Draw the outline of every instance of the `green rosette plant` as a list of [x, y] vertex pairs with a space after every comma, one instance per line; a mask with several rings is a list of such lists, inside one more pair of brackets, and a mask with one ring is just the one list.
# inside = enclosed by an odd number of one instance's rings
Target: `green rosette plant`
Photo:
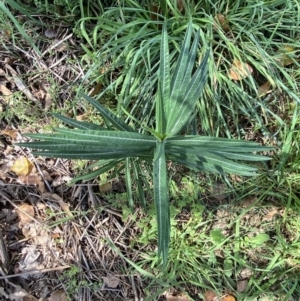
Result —
[[[162, 30], [160, 54], [159, 83], [155, 101], [156, 119], [156, 129], [143, 127], [150, 134], [139, 133], [94, 99], [82, 93], [78, 93], [97, 109], [107, 123], [107, 127], [74, 120], [70, 118], [58, 115], [55, 116], [76, 129], [64, 128], [56, 128], [52, 134], [26, 134], [36, 141], [18, 144], [22, 146], [37, 149], [33, 154], [42, 156], [75, 159], [99, 160], [97, 164], [93, 164], [92, 167], [99, 166], [99, 168], [85, 175], [74, 179], [72, 183], [79, 179], [90, 179], [117, 166], [119, 170], [124, 167], [129, 196], [132, 200], [131, 189], [131, 174], [137, 179], [144, 169], [152, 165], [153, 186], [158, 228], [158, 255], [162, 257], [164, 265], [166, 265], [170, 238], [170, 224], [167, 171], [166, 162], [170, 160], [176, 163], [184, 165], [193, 170], [223, 174], [230, 173], [245, 176], [251, 176], [256, 175], [256, 168], [235, 161], [261, 161], [271, 159], [268, 157], [255, 154], [256, 152], [265, 151], [270, 149], [253, 142], [194, 135], [179, 135], [183, 128], [194, 118], [195, 108], [207, 79], [208, 51], [204, 56], [200, 65], [195, 69], [195, 64], [199, 40], [199, 31], [192, 42], [193, 33], [192, 22], [190, 22], [187, 29], [175, 70], [170, 71], [169, 45], [166, 25]], [[142, 192], [146, 184], [139, 181], [138, 190]]]

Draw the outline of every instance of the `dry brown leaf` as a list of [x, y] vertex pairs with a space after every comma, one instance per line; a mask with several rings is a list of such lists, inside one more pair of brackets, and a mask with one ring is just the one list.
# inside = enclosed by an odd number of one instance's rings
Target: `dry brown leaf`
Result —
[[41, 176], [40, 176], [36, 174], [28, 174], [30, 175], [22, 176], [22, 175], [17, 178], [25, 184], [28, 185], [39, 185], [42, 179]]
[[191, 300], [189, 296], [182, 293], [174, 296], [174, 295], [167, 293], [165, 297], [167, 301], [189, 301]]
[[69, 209], [69, 205], [63, 201], [63, 200], [59, 195], [55, 194], [48, 193], [44, 193], [42, 196], [42, 198], [45, 198], [52, 199], [58, 202], [62, 209], [69, 217], [73, 217], [73, 215], [71, 211]]
[[45, 185], [43, 181], [40, 181], [38, 184], [38, 188], [39, 192], [43, 194], [46, 190], [45, 187]]
[[234, 296], [230, 295], [225, 295], [227, 296], [222, 297], [221, 301], [236, 301], [236, 298]]
[[247, 279], [251, 277], [253, 273], [251, 269], [249, 268], [244, 268], [240, 271], [239, 276], [239, 278], [242, 279]]
[[81, 121], [87, 120], [89, 118], [90, 114], [90, 112], [89, 112], [76, 116], [76, 120]]
[[185, 4], [185, 0], [177, 0], [177, 7], [180, 12], [184, 13], [185, 9], [185, 5], [183, 4]]
[[12, 139], [16, 139], [19, 135], [18, 131], [16, 130], [2, 130], [0, 133], [4, 135], [6, 135], [12, 138]]
[[248, 208], [252, 206], [257, 200], [257, 197], [254, 195], [249, 195], [249, 196], [242, 200], [241, 202], [241, 206], [244, 208]]
[[258, 88], [258, 95], [259, 97], [263, 96], [272, 92], [272, 90], [271, 83], [268, 81], [267, 81]]
[[112, 188], [112, 184], [111, 182], [107, 182], [107, 183], [100, 185], [99, 184], [99, 188], [100, 192], [106, 192], [111, 190]]
[[207, 291], [206, 291], [204, 295], [205, 301], [219, 301], [219, 299], [217, 295], [214, 291], [209, 290]]
[[294, 60], [292, 58], [293, 53], [295, 49], [291, 46], [284, 46], [279, 52], [279, 54], [277, 58], [278, 61], [279, 59], [279, 64], [280, 62], [282, 66], [286, 66], [290, 65], [294, 63]]
[[5, 85], [1, 84], [0, 85], [0, 91], [3, 95], [4, 102], [5, 101], [7, 102], [11, 100], [13, 96], [13, 92], [10, 91]]
[[226, 17], [222, 14], [218, 13], [214, 18], [215, 22], [218, 24], [220, 24], [221, 28], [225, 31], [223, 32], [228, 32], [230, 30], [229, 25], [229, 21], [228, 17]]
[[46, 93], [45, 100], [44, 108], [47, 112], [49, 110], [52, 104], [52, 98], [50, 94], [48, 93]]
[[120, 281], [119, 278], [116, 277], [112, 275], [108, 275], [107, 277], [102, 277], [104, 282], [105, 282], [108, 287], [115, 288], [119, 285]]
[[93, 97], [94, 96], [98, 94], [99, 94], [99, 93], [102, 88], [102, 83], [98, 82], [94, 87], [92, 91], [89, 96]]
[[63, 289], [59, 289], [61, 290], [58, 290], [51, 295], [48, 299], [48, 301], [66, 301], [67, 299], [67, 295]]
[[237, 291], [240, 292], [244, 292], [246, 290], [249, 280], [247, 279], [243, 280], [238, 280], [237, 283]]
[[236, 59], [233, 60], [235, 61], [233, 61], [228, 74], [230, 79], [239, 81], [248, 77], [253, 71], [252, 67], [248, 64], [240, 61]]
[[272, 220], [274, 217], [274, 216], [278, 215], [282, 216], [283, 214], [282, 210], [278, 209], [280, 208], [273, 207], [271, 211], [266, 215], [264, 216], [262, 220], [265, 221], [267, 220], [268, 221]]
[[32, 170], [33, 168], [33, 163], [23, 156], [21, 156], [15, 161], [11, 168], [11, 171], [15, 172], [18, 176], [25, 176], [29, 174]]
[[32, 220], [31, 216], [32, 217], [34, 217], [34, 209], [32, 205], [25, 203], [18, 206], [18, 210], [17, 208], [16, 211], [18, 215], [20, 222], [21, 225], [25, 225], [31, 222]]
[[68, 44], [64, 42], [60, 44], [56, 47], [55, 48], [56, 51], [61, 52], [67, 49], [68, 45]]

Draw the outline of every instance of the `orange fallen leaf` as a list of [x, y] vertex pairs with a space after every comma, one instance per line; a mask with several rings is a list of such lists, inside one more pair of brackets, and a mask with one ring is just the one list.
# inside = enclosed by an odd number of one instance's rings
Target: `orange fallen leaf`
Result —
[[221, 301], [236, 301], [236, 298], [234, 296], [230, 295], [225, 295], [227, 296], [222, 297]]
[[229, 70], [229, 78], [233, 80], [241, 80], [247, 78], [253, 71], [252, 67], [248, 64], [240, 61], [236, 59], [234, 59], [232, 63], [231, 67]]
[[19, 205], [17, 210], [16, 208], [16, 211], [18, 215], [20, 222], [21, 225], [25, 225], [31, 222], [32, 220], [31, 216], [32, 218], [34, 215], [34, 209], [32, 205], [26, 203]]
[[21, 156], [15, 161], [11, 168], [11, 171], [15, 172], [18, 176], [26, 176], [31, 172], [33, 167], [33, 163], [23, 156]]

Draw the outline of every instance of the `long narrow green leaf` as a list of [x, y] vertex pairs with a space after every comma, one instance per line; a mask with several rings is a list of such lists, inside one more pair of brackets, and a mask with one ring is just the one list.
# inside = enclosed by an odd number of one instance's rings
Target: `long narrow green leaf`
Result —
[[78, 144], [87, 143], [91, 145], [97, 145], [101, 143], [104, 145], [132, 145], [151, 146], [155, 147], [156, 140], [153, 136], [146, 135], [135, 132], [115, 131], [99, 131], [89, 130], [67, 129], [54, 129], [58, 133], [52, 134], [26, 134], [26, 136], [36, 139], [47, 141], [52, 141], [58, 143], [62, 142], [65, 143], [70, 142]]
[[208, 64], [207, 64], [209, 53], [207, 52], [200, 66], [194, 75], [190, 82], [188, 87], [182, 87], [184, 94], [184, 99], [174, 99], [177, 105], [176, 110], [172, 116], [172, 120], [168, 124], [168, 131], [169, 135], [174, 135], [180, 131], [186, 124], [191, 117], [195, 110], [196, 103], [200, 97], [205, 84], [207, 78]]
[[78, 181], [85, 180], [85, 181], [89, 180], [94, 179], [98, 176], [110, 170], [123, 161], [123, 159], [119, 160], [113, 160], [110, 162], [93, 171], [77, 177], [71, 180], [69, 184], [69, 185], [73, 185], [74, 184]]
[[125, 178], [126, 190], [127, 198], [129, 202], [129, 206], [131, 210], [132, 214], [134, 211], [133, 197], [132, 188], [131, 175], [131, 171], [130, 162], [131, 160], [128, 156], [125, 160]]
[[162, 255], [164, 266], [166, 266], [167, 262], [169, 245], [170, 237], [170, 225], [169, 204], [167, 186], [166, 160], [165, 153], [164, 142], [157, 141], [157, 147], [155, 151], [153, 171], [154, 195], [157, 221], [158, 225], [158, 256]]
[[67, 142], [54, 143], [49, 141], [37, 141], [33, 142], [29, 142], [17, 144], [23, 147], [28, 147], [40, 150], [57, 151], [68, 151], [85, 153], [94, 152], [107, 152], [107, 153], [115, 151], [123, 151], [125, 155], [127, 151], [146, 151], [150, 152], [154, 149], [153, 147], [141, 144], [135, 145], [108, 145], [104, 144], [96, 145], [90, 145], [85, 143], [79, 144]]
[[191, 160], [199, 162], [205, 162], [212, 165], [221, 170], [227, 173], [234, 174], [244, 174], [244, 172], [248, 173], [257, 169], [252, 167], [238, 163], [228, 159], [225, 157], [212, 152], [199, 152], [195, 149], [190, 149], [186, 150], [185, 148], [177, 148], [172, 149], [172, 153], [167, 152], [167, 154], [173, 155], [182, 158], [188, 158]]
[[53, 116], [61, 120], [65, 123], [69, 125], [79, 129], [94, 130], [110, 130], [106, 128], [99, 125], [90, 123], [88, 122], [78, 121], [72, 118], [71, 118], [57, 114], [54, 113]]
[[224, 157], [228, 159], [238, 160], [251, 161], [265, 161], [270, 160], [273, 158], [266, 156], [260, 155], [256, 155], [251, 153], [243, 154], [236, 152], [236, 153], [220, 151], [212, 151], [213, 154], [216, 154]]
[[78, 94], [86, 100], [96, 108], [101, 115], [105, 118], [113, 125], [119, 130], [123, 131], [134, 132], [134, 130], [119, 118], [115, 116], [112, 112], [103, 106], [98, 102], [92, 98], [85, 94], [81, 92], [78, 92]]
[[220, 138], [204, 136], [196, 136], [192, 135], [190, 136], [175, 136], [167, 138], [166, 143], [166, 148], [174, 146], [183, 146], [187, 148], [197, 147], [205, 147], [212, 150], [219, 151], [229, 151], [241, 153], [242, 152], [252, 152], [269, 151], [275, 148], [262, 146], [256, 142], [239, 140], [234, 139]]
[[245, 176], [253, 176], [257, 175], [255, 168], [245, 165], [237, 164], [239, 165], [236, 169], [233, 161], [231, 165], [226, 162], [226, 164], [222, 164], [218, 161], [214, 160], [210, 157], [198, 157], [193, 154], [179, 153], [176, 154], [168, 154], [166, 158], [170, 159], [179, 164], [185, 165], [187, 167], [193, 170], [199, 171], [207, 173], [216, 173], [224, 175], [227, 173]]
[[160, 133], [161, 135], [165, 135], [166, 131], [166, 125], [167, 115], [169, 112], [168, 108], [165, 107], [164, 103], [168, 101], [170, 96], [170, 62], [169, 53], [168, 36], [166, 22], [163, 27], [161, 44], [160, 55], [160, 62], [159, 77], [158, 92], [156, 96], [156, 131]]
[[183, 80], [184, 76], [186, 72], [186, 67], [188, 63], [189, 49], [184, 45], [188, 45], [189, 48], [191, 38], [192, 30], [192, 21], [190, 21], [188, 25], [188, 26], [180, 53], [174, 73], [171, 80], [171, 94], [170, 99], [174, 99], [178, 98], [176, 96]]
[[87, 152], [87, 153], [72, 151], [34, 151], [33, 154], [38, 156], [39, 155], [48, 157], [61, 158], [72, 159], [89, 160], [112, 159], [124, 158], [129, 157], [149, 158], [153, 157], [153, 154], [148, 150], [144, 151], [140, 150], [135, 151], [127, 150], [126, 152], [123, 150], [113, 150], [115, 151], [105, 152]]
[[163, 99], [169, 99], [170, 95], [170, 67], [169, 48], [168, 35], [167, 31], [167, 27], [166, 22], [163, 27], [162, 35], [162, 39], [160, 53], [160, 70], [159, 74], [160, 78], [159, 79], [161, 87], [162, 95]]

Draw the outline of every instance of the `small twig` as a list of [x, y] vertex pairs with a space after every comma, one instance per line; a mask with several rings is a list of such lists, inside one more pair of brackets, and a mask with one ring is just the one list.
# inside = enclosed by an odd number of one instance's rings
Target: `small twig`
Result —
[[21, 277], [25, 275], [32, 275], [42, 273], [50, 272], [55, 271], [62, 270], [72, 267], [68, 265], [66, 265], [64, 266], [58, 267], [46, 269], [36, 270], [37, 271], [32, 271], [21, 273], [11, 275], [1, 276], [0, 275], [0, 279], [4, 279], [17, 277]]
[[3, 236], [2, 230], [0, 230], [0, 259], [5, 269], [5, 272], [7, 272], [9, 264], [9, 259], [6, 246], [4, 241]]
[[135, 283], [134, 278], [134, 276], [130, 276], [130, 278], [131, 282], [134, 295], [134, 299], [135, 301], [139, 301], [141, 299], [139, 299]]

